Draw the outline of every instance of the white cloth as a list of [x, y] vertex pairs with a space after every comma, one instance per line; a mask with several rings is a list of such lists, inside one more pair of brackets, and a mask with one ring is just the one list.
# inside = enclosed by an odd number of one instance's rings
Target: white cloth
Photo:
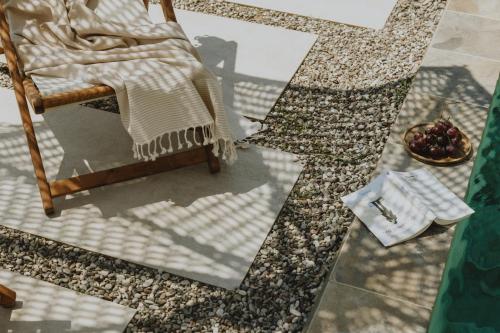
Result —
[[171, 142], [176, 142], [185, 147], [190, 147], [195, 143], [201, 143], [194, 134], [196, 129], [203, 133], [203, 144], [213, 143], [215, 152], [229, 162], [236, 160], [236, 152], [224, 109], [221, 90], [217, 79], [201, 62], [197, 53], [178, 24], [174, 22], [155, 24], [151, 21], [142, 0], [0, 0], [4, 3], [14, 42], [18, 51], [21, 64], [26, 75], [62, 78], [94, 84], [105, 84], [111, 86], [116, 92], [123, 124], [134, 141], [133, 149], [136, 156], [145, 160], [154, 159], [163, 153], [173, 150]]

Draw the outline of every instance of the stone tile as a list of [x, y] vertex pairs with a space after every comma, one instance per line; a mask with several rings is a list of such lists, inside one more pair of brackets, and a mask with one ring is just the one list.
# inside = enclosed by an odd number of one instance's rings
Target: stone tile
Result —
[[[176, 15], [185, 32], [200, 53], [205, 64], [221, 79], [226, 109], [234, 110], [240, 114], [253, 118], [263, 120], [270, 111], [300, 66], [318, 37], [313, 34], [253, 23], [190, 11], [176, 10]], [[150, 9], [150, 15], [155, 22], [165, 22], [159, 5], [152, 5]]]
[[[402, 171], [420, 168], [426, 168], [430, 171], [443, 183], [459, 196], [464, 197], [468, 184], [468, 180], [478, 146], [480, 142], [488, 112], [488, 108], [454, 101], [430, 95], [417, 93], [419, 89], [415, 84], [406, 98], [396, 122], [391, 129], [391, 133], [387, 143], [384, 148], [381, 158], [377, 167], [378, 171], [386, 169]], [[470, 160], [463, 164], [444, 168], [427, 165], [412, 158], [407, 154], [402, 144], [402, 136], [407, 128], [415, 124], [433, 121], [442, 115], [451, 118], [452, 122], [468, 135], [472, 142], [473, 148], [473, 154]]]
[[[359, 220], [355, 220], [341, 251], [318, 309], [311, 325], [311, 332], [402, 332], [407, 329], [412, 332], [420, 331], [425, 332], [430, 312], [437, 294], [455, 226], [446, 227], [433, 225], [419, 237], [386, 249]], [[401, 136], [406, 128], [414, 124], [435, 120], [442, 114], [452, 116], [452, 121], [471, 137], [474, 147], [478, 146], [487, 115], [487, 106], [490, 101], [498, 69], [496, 60], [500, 60], [500, 54], [496, 47], [500, 25], [497, 21], [447, 11], [434, 39], [434, 48], [430, 50], [397, 119], [380, 160], [377, 171], [388, 169], [403, 171], [423, 167], [427, 168], [441, 181], [459, 196], [464, 197], [473, 163], [473, 159], [458, 166], [443, 168], [431, 167], [410, 158], [401, 144]], [[387, 299], [393, 302], [403, 302], [387, 312], [395, 318], [392, 322], [404, 323], [395, 328], [383, 326], [386, 320], [377, 306], [368, 307], [363, 304], [368, 295], [377, 301], [365, 301], [370, 304], [385, 304]], [[405, 323], [408, 316], [397, 311], [411, 308], [406, 304], [412, 304], [426, 313], [419, 317], [419, 326], [415, 327]], [[417, 319], [416, 312], [412, 311], [408, 318]], [[340, 287], [349, 288], [349, 292], [339, 292]], [[344, 315], [353, 312], [350, 317]], [[352, 308], [344, 309], [349, 304]]]
[[[454, 230], [454, 226], [444, 227], [434, 224], [424, 233], [416, 238], [386, 249], [360, 221], [356, 220], [352, 226], [349, 236], [342, 249], [332, 275], [333, 280], [384, 295], [405, 300], [428, 308], [432, 307], [437, 294]], [[435, 167], [413, 160], [405, 151], [400, 139], [405, 129], [413, 124], [434, 120], [442, 113], [451, 114], [453, 121], [471, 137], [474, 147], [478, 147], [487, 115], [487, 109], [428, 95], [416, 93], [412, 90], [407, 97], [382, 154], [378, 167], [378, 171], [385, 169], [402, 171], [420, 168], [427, 168], [444, 184], [459, 196], [464, 197], [468, 186], [468, 181], [473, 164], [473, 159], [461, 165], [449, 167]]]
[[319, 306], [307, 331], [309, 333], [415, 333], [426, 333], [427, 322], [430, 316], [430, 310], [409, 303], [396, 300], [354, 288], [334, 282], [329, 282], [326, 287]]
[[17, 292], [17, 303], [13, 309], [0, 308], [0, 332], [39, 332], [62, 333], [71, 332], [122, 333], [134, 315], [136, 310], [98, 298], [85, 295], [45, 282], [5, 270], [0, 270], [0, 282]]
[[341, 0], [311, 0], [307, 1], [295, 0], [281, 1], [283, 0], [227, 0], [229, 1], [245, 5], [280, 11], [298, 15], [305, 16], [338, 22], [346, 24], [376, 29], [380, 29], [384, 27], [385, 23], [391, 12], [396, 2], [395, 0], [351, 0], [347, 1]]
[[453, 236], [454, 227], [442, 227], [434, 224], [423, 234], [416, 238], [386, 249], [367, 228], [357, 219], [352, 225], [350, 236], [343, 247], [331, 278], [332, 280], [414, 303], [431, 309], [437, 294], [448, 253], [450, 243]]
[[500, 20], [495, 20], [473, 15], [450, 11], [445, 11], [433, 39], [432, 46], [435, 48], [457, 52], [469, 55], [480, 56], [496, 60], [500, 60], [500, 48], [497, 47], [500, 43]]
[[[226, 288], [238, 287], [246, 274], [302, 170], [294, 155], [274, 150], [255, 147], [239, 151], [239, 160], [231, 167], [223, 166], [221, 173], [211, 176], [205, 164], [177, 170], [119, 184], [99, 188], [57, 200], [55, 204], [59, 215], [48, 219], [43, 213], [24, 136], [20, 125], [1, 121], [6, 113], [3, 108], [0, 118], [0, 223], [5, 226], [140, 264], [160, 269], [192, 279]], [[117, 114], [77, 106], [46, 113], [43, 121], [34, 123], [37, 133], [49, 178], [62, 178], [132, 162], [131, 141], [124, 129]]]
[[500, 61], [491, 60], [484, 58], [459, 54], [449, 51], [434, 48], [430, 48], [427, 53], [413, 83], [413, 89], [418, 92], [430, 94], [471, 104], [476, 104], [488, 107], [490, 103], [500, 72]]
[[449, 0], [447, 9], [450, 10], [457, 11], [466, 13], [478, 15], [500, 20], [500, 2], [497, 0]]

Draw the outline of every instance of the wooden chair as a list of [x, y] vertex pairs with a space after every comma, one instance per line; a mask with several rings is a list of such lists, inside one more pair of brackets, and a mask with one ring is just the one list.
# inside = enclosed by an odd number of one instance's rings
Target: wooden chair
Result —
[[[45, 213], [49, 215], [54, 213], [53, 198], [101, 186], [115, 183], [196, 164], [207, 162], [211, 173], [216, 173], [220, 171], [219, 159], [213, 154], [211, 145], [197, 148], [187, 151], [161, 157], [154, 161], [137, 163], [69, 178], [48, 182], [36, 138], [28, 105], [28, 101], [36, 114], [41, 114], [52, 108], [64, 105], [84, 102], [114, 95], [114, 91], [110, 86], [100, 85], [74, 91], [59, 93], [47, 96], [42, 96], [33, 81], [25, 76], [19, 69], [17, 53], [10, 37], [8, 22], [3, 6], [0, 2], [0, 34], [9, 70], [14, 87], [16, 97], [34, 168], [35, 174], [40, 192]], [[176, 19], [171, 0], [160, 0], [161, 5], [166, 21], [176, 21]], [[144, 5], [148, 8], [149, 0], [144, 0]]]
[[2, 306], [8, 308], [14, 307], [16, 300], [16, 293], [12, 290], [0, 284], [0, 306]]

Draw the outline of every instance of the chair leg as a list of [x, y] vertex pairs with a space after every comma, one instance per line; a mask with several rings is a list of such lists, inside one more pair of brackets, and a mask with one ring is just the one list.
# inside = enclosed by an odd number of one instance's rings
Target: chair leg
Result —
[[210, 173], [214, 174], [220, 172], [221, 167], [220, 166], [220, 162], [217, 156], [216, 157], [212, 151], [213, 147], [212, 145], [209, 145], [204, 147], [207, 158], [207, 162], [209, 167]]
[[0, 285], [0, 306], [2, 306], [7, 308], [11, 308], [15, 306], [16, 298], [16, 293], [12, 290], [2, 285]]
[[[213, 145], [209, 144], [209, 145], [203, 147], [205, 151], [206, 159], [207, 162], [209, 167], [210, 173], [214, 174], [220, 172], [221, 167], [220, 166], [220, 162], [217, 156], [216, 157], [212, 151], [213, 149]], [[201, 128], [197, 128], [196, 131], [195, 135], [198, 137], [201, 142], [203, 142], [203, 133]]]
[[26, 98], [26, 94], [23, 84], [23, 79], [20, 74], [19, 70], [14, 46], [10, 38], [8, 23], [5, 17], [2, 4], [0, 4], [0, 35], [3, 47], [3, 52], [5, 53], [8, 67], [14, 87], [15, 94], [19, 109], [30, 152], [38, 185], [40, 192], [44, 210], [47, 215], [54, 213], [54, 208], [49, 184], [47, 180], [33, 126]]
[[26, 99], [23, 94], [24, 90], [20, 91], [16, 83], [15, 87], [16, 95], [23, 125], [27, 140], [32, 161], [41, 197], [44, 210], [47, 215], [50, 215], [54, 213], [54, 207], [49, 184], [45, 172], [42, 159], [36, 137], [30, 113], [27, 104]]

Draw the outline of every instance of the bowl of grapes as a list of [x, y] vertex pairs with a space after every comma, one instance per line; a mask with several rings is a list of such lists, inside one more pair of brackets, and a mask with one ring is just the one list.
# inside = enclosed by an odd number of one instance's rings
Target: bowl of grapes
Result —
[[403, 136], [403, 143], [407, 152], [414, 158], [422, 162], [433, 165], [443, 166], [459, 164], [469, 159], [472, 154], [472, 147], [470, 139], [457, 127], [449, 120], [441, 118], [434, 122], [418, 124], [407, 129]]

